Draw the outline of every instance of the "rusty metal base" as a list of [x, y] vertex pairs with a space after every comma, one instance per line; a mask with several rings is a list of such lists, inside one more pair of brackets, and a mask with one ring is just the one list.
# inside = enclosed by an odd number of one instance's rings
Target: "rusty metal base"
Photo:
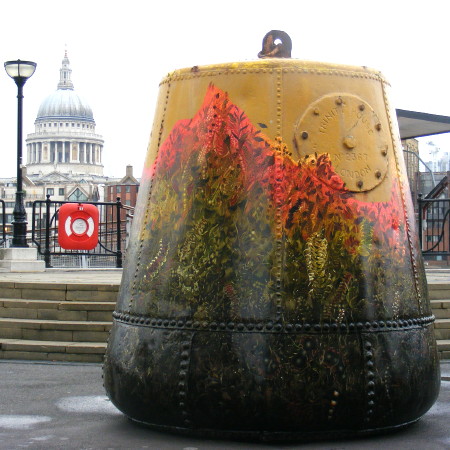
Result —
[[249, 431], [236, 431], [168, 426], [146, 423], [126, 416], [133, 422], [141, 426], [160, 432], [182, 435], [199, 438], [243, 441], [272, 443], [277, 442], [300, 442], [325, 441], [333, 439], [360, 438], [390, 433], [398, 432], [413, 425], [421, 419], [421, 417], [412, 421], [403, 424], [392, 426], [360, 430], [340, 430], [319, 432], [319, 431], [310, 432], [266, 431], [261, 430]]

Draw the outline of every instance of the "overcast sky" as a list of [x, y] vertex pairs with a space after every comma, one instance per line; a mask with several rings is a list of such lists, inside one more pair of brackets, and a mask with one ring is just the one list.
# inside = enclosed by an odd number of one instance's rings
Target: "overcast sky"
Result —
[[[123, 176], [126, 164], [133, 164], [135, 176], [140, 177], [150, 133], [160, 80], [173, 69], [198, 65], [255, 59], [265, 33], [273, 28], [287, 31], [293, 41], [293, 57], [300, 59], [368, 66], [381, 71], [392, 85], [391, 103], [397, 108], [450, 116], [449, 71], [449, 19], [450, 5], [447, 0], [376, 0], [311, 0], [281, 1], [249, 0], [202, 1], [82, 0], [67, 2], [55, 0], [23, 0], [3, 3], [0, 30], [0, 48], [1, 62], [18, 59], [35, 61], [38, 69], [24, 87], [24, 135], [34, 131], [34, 122], [40, 103], [57, 88], [62, 58], [67, 47], [72, 70], [72, 79], [76, 92], [86, 99], [93, 110], [97, 133], [103, 135], [105, 175]], [[3, 70], [0, 76], [1, 176], [15, 176], [17, 111], [16, 86]], [[450, 139], [448, 135], [431, 138], [441, 148], [449, 147]]]

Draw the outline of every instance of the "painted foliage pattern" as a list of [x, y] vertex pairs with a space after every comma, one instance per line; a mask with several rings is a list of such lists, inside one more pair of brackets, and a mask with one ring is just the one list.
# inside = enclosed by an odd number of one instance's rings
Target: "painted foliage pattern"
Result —
[[296, 161], [281, 138], [270, 139], [264, 134], [267, 124], [252, 124], [246, 115], [223, 91], [210, 84], [200, 110], [193, 118], [179, 121], [161, 146], [156, 160], [145, 176], [154, 177], [145, 236], [147, 241], [141, 260], [147, 262], [138, 267], [138, 284], [134, 300], [137, 310], [150, 315], [189, 317], [199, 320], [266, 320], [280, 310], [285, 321], [348, 322], [353, 321], [417, 316], [410, 261], [399, 183], [393, 181], [390, 201], [368, 203], [358, 200], [335, 172], [327, 153], [311, 155]]

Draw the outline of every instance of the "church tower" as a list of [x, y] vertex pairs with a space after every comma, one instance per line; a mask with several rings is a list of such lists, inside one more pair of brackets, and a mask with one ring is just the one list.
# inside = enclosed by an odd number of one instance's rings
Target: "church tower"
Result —
[[71, 79], [72, 72], [66, 50], [60, 70], [60, 78], [56, 91], [45, 98], [39, 108], [35, 122], [35, 132], [28, 135], [26, 140], [27, 146], [27, 174], [31, 176], [36, 175], [43, 176], [53, 173], [68, 175], [78, 175], [103, 176], [103, 139], [101, 135], [96, 134], [94, 117], [91, 107], [80, 95], [75, 92], [73, 83]]

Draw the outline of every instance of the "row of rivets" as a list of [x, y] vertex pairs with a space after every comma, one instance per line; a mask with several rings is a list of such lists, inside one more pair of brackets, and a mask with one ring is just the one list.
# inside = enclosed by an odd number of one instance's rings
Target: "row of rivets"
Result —
[[[134, 296], [136, 295], [138, 276], [138, 271], [141, 264], [141, 259], [144, 242], [143, 236], [145, 230], [147, 226], [150, 208], [151, 196], [154, 179], [156, 171], [154, 171], [152, 177], [152, 178], [149, 182], [149, 186], [146, 209], [144, 220], [141, 229], [139, 240], [139, 248], [138, 250], [136, 267], [134, 275], [130, 298], [129, 298], [128, 306], [130, 310], [132, 308]], [[155, 158], [154, 164], [157, 165], [159, 153], [159, 150], [161, 145], [163, 129], [167, 107], [169, 99], [169, 94], [171, 86], [169, 82], [167, 89], [161, 122], [158, 138], [158, 145], [157, 143], [158, 152]]]
[[[318, 75], [326, 75], [356, 78], [371, 79], [389, 85], [386, 80], [377, 74], [340, 71], [338, 70], [323, 69], [323, 70], [311, 68], [283, 68], [281, 72], [288, 73], [294, 73]], [[222, 75], [222, 72], [218, 71], [206, 71], [200, 70], [190, 73], [172, 74], [161, 81], [160, 86], [175, 81], [181, 81], [193, 79], [201, 77], [213, 77]], [[247, 68], [243, 69], [230, 69], [226, 70], [226, 75], [236, 75], [250, 73], [264, 73], [272, 74], [275, 70], [271, 68]]]
[[244, 331], [295, 332], [304, 331], [308, 332], [327, 333], [365, 331], [382, 331], [396, 329], [412, 328], [432, 324], [435, 319], [434, 315], [425, 317], [383, 321], [340, 323], [335, 322], [331, 323], [290, 323], [284, 324], [277, 322], [270, 321], [264, 322], [233, 322], [199, 321], [176, 319], [151, 318], [137, 315], [133, 315], [126, 312], [114, 312], [113, 317], [115, 320], [136, 325], [160, 328], [190, 329], [219, 331], [230, 330]]
[[[283, 190], [282, 183], [284, 179], [284, 172], [280, 161], [276, 159], [275, 171], [276, 185], [275, 189], [276, 193], [276, 228], [276, 253], [277, 257], [276, 262], [276, 297], [275, 301], [276, 309], [276, 321], [280, 320], [282, 316], [282, 294], [281, 296], [283, 249], [282, 239], [283, 233], [283, 227], [281, 214], [282, 204], [281, 195]], [[282, 97], [283, 93], [282, 78], [282, 71], [277, 69], [277, 79], [276, 83], [277, 93], [277, 143], [281, 149], [283, 148], [282, 135]]]
[[179, 405], [184, 425], [189, 427], [193, 423], [189, 420], [189, 416], [186, 405], [187, 391], [188, 379], [187, 381], [188, 374], [188, 370], [190, 362], [191, 344], [191, 340], [185, 339], [181, 344], [180, 364], [179, 377], [178, 387], [179, 387], [178, 395], [179, 399]]
[[332, 395], [332, 399], [330, 400], [330, 404], [328, 412], [328, 420], [332, 420], [338, 401], [339, 393], [338, 391], [334, 391]]
[[370, 421], [373, 415], [373, 407], [375, 404], [375, 387], [373, 367], [374, 367], [372, 346], [371, 342], [367, 341], [364, 344], [364, 354], [366, 370], [366, 415], [364, 419], [366, 423]]
[[[399, 181], [403, 210], [405, 214], [405, 225], [409, 249], [410, 249], [411, 263], [413, 272], [416, 296], [417, 296], [418, 307], [419, 313], [422, 313], [422, 298], [420, 290], [419, 276], [416, 258], [414, 252], [414, 245], [411, 233], [411, 225], [407, 214], [408, 211], [404, 184], [401, 181], [402, 179], [396, 146], [394, 142], [394, 154], [397, 174], [397, 178]], [[389, 125], [392, 135], [396, 135], [393, 131], [393, 124], [388, 101], [385, 88], [383, 90], [384, 100], [388, 118]]]

